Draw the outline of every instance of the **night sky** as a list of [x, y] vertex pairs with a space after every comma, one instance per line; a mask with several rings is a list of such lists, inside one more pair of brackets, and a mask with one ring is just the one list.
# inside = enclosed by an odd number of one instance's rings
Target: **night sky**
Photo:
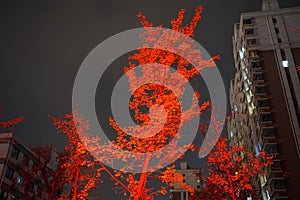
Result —
[[[231, 39], [233, 32], [233, 24], [239, 21], [241, 12], [257, 11], [261, 9], [261, 0], [196, 0], [122, 0], [117, 1], [105, 0], [71, 0], [48, 0], [46, 1], [1, 1], [0, 10], [0, 88], [1, 92], [0, 103], [0, 111], [5, 112], [1, 119], [9, 119], [20, 116], [24, 116], [26, 120], [15, 128], [15, 136], [25, 143], [33, 145], [42, 144], [54, 144], [60, 148], [65, 142], [64, 136], [57, 134], [48, 115], [57, 116], [71, 112], [72, 102], [72, 89], [76, 74], [83, 60], [92, 49], [105, 39], [120, 32], [141, 26], [135, 14], [140, 11], [152, 22], [156, 25], [163, 24], [166, 28], [170, 27], [170, 20], [176, 17], [179, 9], [183, 8], [187, 9], [186, 18], [191, 18], [197, 5], [203, 5], [202, 20], [196, 29], [195, 38], [211, 55], [220, 55], [222, 60], [217, 62], [225, 83], [225, 87], [229, 89], [229, 82], [234, 74], [234, 68]], [[300, 6], [300, 0], [279, 0], [280, 7]], [[195, 165], [199, 161], [186, 158]], [[103, 83], [109, 87], [110, 82]], [[122, 61], [114, 63], [119, 65]]]

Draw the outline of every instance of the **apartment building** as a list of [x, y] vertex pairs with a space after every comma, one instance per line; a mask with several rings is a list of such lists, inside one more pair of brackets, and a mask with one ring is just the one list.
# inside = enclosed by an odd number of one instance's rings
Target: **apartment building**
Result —
[[277, 0], [262, 0], [262, 10], [257, 12], [241, 13], [240, 22], [234, 25], [233, 48], [236, 72], [235, 76], [230, 85], [230, 100], [232, 111], [232, 116], [228, 123], [228, 130], [230, 141], [232, 145], [242, 145], [252, 152], [259, 154], [260, 150], [275, 156], [274, 161], [274, 165], [269, 169], [265, 169], [266, 174], [260, 174], [254, 178], [261, 199], [299, 199], [300, 193], [299, 189], [300, 171], [300, 131], [299, 127], [300, 123], [300, 71], [296, 69], [300, 62], [300, 7], [296, 7], [280, 9]]
[[[200, 194], [202, 185], [200, 180], [199, 175], [201, 172], [201, 170], [199, 169], [195, 169], [189, 168], [186, 162], [181, 162], [180, 165], [180, 169], [175, 171], [183, 176], [183, 181], [184, 185], [186, 185], [196, 190], [197, 190]], [[175, 182], [173, 187], [170, 190], [170, 199], [173, 200], [187, 200], [189, 199], [190, 193], [184, 188], [183, 188], [181, 184], [177, 182]]]
[[[0, 200], [20, 200], [27, 199], [25, 195], [25, 178], [30, 181], [26, 187], [28, 192], [32, 199], [41, 200], [48, 199], [48, 195], [47, 193], [40, 174], [36, 173], [34, 169], [36, 168], [38, 164], [37, 162], [41, 162], [43, 161], [37, 158], [37, 154], [30, 149], [14, 138], [12, 133], [0, 133], [0, 186]], [[49, 149], [49, 156], [55, 157], [55, 152]], [[47, 170], [52, 170], [55, 165], [47, 167]]]

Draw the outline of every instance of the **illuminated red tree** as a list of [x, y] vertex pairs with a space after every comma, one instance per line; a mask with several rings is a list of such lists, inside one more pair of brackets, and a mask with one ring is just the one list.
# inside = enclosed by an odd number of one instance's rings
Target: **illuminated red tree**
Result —
[[[142, 164], [144, 170], [139, 174], [129, 174], [125, 175], [121, 172], [117, 172], [122, 177], [127, 177], [126, 180], [125, 194], [135, 200], [146, 199], [154, 199], [154, 195], [158, 193], [164, 194], [168, 193], [164, 187], [154, 193], [153, 188], [147, 188], [147, 184], [149, 179], [153, 178], [153, 173], [148, 172], [150, 160], [153, 159], [148, 152], [154, 152], [160, 149], [170, 140], [175, 140], [175, 146], [180, 136], [177, 133], [180, 128], [180, 124], [189, 122], [192, 118], [201, 114], [211, 103], [205, 102], [198, 108], [200, 97], [199, 93], [195, 92], [193, 97], [191, 106], [186, 111], [181, 111], [181, 103], [178, 98], [182, 97], [185, 91], [185, 86], [192, 77], [200, 75], [199, 71], [209, 66], [215, 66], [214, 60], [219, 59], [219, 55], [208, 60], [202, 59], [201, 52], [193, 47], [190, 43], [168, 33], [159, 29], [151, 29], [153, 26], [142, 13], [138, 13], [138, 17], [146, 31], [140, 35], [145, 44], [133, 55], [129, 57], [129, 65], [124, 67], [124, 71], [129, 81], [130, 89], [133, 99], [129, 104], [129, 108], [133, 111], [135, 120], [139, 123], [138, 126], [126, 127], [120, 127], [114, 119], [110, 119], [111, 126], [116, 130], [118, 135], [114, 144], [122, 149], [138, 153], [147, 153], [146, 158]], [[183, 26], [183, 22], [185, 10], [181, 8], [177, 18], [171, 21], [172, 30], [183, 34], [190, 37], [194, 37], [194, 31], [200, 19], [202, 7], [198, 6], [191, 21]], [[177, 174], [174, 165], [163, 170], [155, 177], [167, 185], [177, 182], [183, 184], [181, 175]], [[140, 107], [150, 108], [156, 104], [160, 105], [166, 110], [166, 119], [159, 111], [159, 109], [153, 111], [152, 120], [148, 113], [141, 112]], [[164, 122], [162, 129], [153, 136], [153, 132], [147, 132], [146, 126], [155, 126], [160, 122]], [[185, 152], [175, 151], [167, 155], [161, 154], [155, 156], [161, 160], [161, 166], [164, 162], [168, 162], [168, 158], [172, 153], [181, 155]], [[185, 46], [185, 57], [180, 56], [172, 52], [171, 49], [177, 46]], [[172, 78], [171, 66], [176, 66], [176, 71], [182, 75], [183, 79], [169, 79], [168, 76]], [[142, 71], [142, 76], [137, 76], [134, 69], [139, 66]], [[176, 86], [173, 91], [158, 82]], [[195, 61], [197, 66], [187, 67], [191, 65], [187, 60], [188, 59]], [[161, 45], [170, 50], [170, 51], [161, 50]], [[154, 66], [160, 64], [166, 66], [166, 68]], [[187, 186], [184, 186], [189, 191], [193, 190]], [[193, 59], [197, 56], [198, 60]], [[141, 83], [145, 83], [140, 87]], [[117, 154], [120, 152], [113, 152]]]
[[58, 131], [66, 135], [68, 140], [63, 152], [58, 158], [58, 168], [56, 171], [59, 184], [58, 186], [62, 187], [61, 195], [59, 199], [71, 199], [75, 200], [80, 199], [86, 199], [90, 190], [96, 186], [96, 183], [100, 181], [101, 169], [97, 169], [95, 160], [90, 154], [82, 143], [78, 135], [78, 131], [83, 132], [88, 128], [88, 124], [82, 120], [80, 124], [80, 130], [78, 130], [78, 126], [75, 127], [72, 114], [67, 114], [64, 116], [56, 118], [52, 118], [54, 125], [57, 127]]
[[226, 138], [221, 138], [218, 142], [214, 151], [209, 154], [208, 159], [209, 174], [205, 181], [206, 185], [203, 191], [201, 198], [204, 199], [227, 199], [229, 198], [233, 200], [240, 199], [244, 199], [251, 194], [252, 196], [255, 195], [255, 189], [253, 185], [251, 185], [251, 178], [255, 175], [260, 173], [264, 174], [264, 168], [270, 167], [272, 164], [272, 156], [267, 155], [263, 152], [260, 152], [258, 156], [246, 151], [243, 147], [237, 146], [228, 146], [228, 142]]
[[[17, 124], [21, 123], [24, 119], [23, 117], [19, 117], [8, 121], [0, 121], [0, 128], [1, 128], [5, 129], [2, 131], [8, 132], [12, 132], [11, 128], [12, 128]], [[2, 138], [0, 135], [0, 141], [5, 139], [6, 138]], [[4, 113], [0, 112], [0, 116], [1, 115]]]

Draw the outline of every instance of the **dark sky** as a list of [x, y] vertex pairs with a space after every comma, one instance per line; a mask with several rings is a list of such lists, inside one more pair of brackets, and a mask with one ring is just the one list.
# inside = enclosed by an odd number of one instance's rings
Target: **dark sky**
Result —
[[[229, 85], [229, 80], [233, 77], [234, 69], [231, 38], [233, 31], [233, 23], [238, 22], [241, 12], [255, 11], [260, 10], [261, 0], [150, 0], [120, 0], [116, 1], [108, 0], [48, 0], [46, 1], [1, 1], [0, 6], [0, 88], [1, 92], [0, 103], [0, 111], [5, 112], [5, 119], [24, 115], [25, 121], [15, 129], [15, 135], [27, 144], [46, 144], [53, 143], [61, 146], [64, 140], [61, 135], [56, 134], [48, 115], [56, 116], [71, 112], [72, 94], [72, 88], [76, 73], [87, 54], [98, 44], [110, 36], [129, 29], [141, 27], [136, 17], [137, 12], [142, 11], [150, 21], [157, 25], [162, 23], [168, 28], [170, 20], [176, 16], [180, 8], [187, 9], [186, 17], [191, 17], [197, 4], [203, 6], [202, 20], [196, 30], [195, 39], [212, 55], [220, 55], [223, 59], [217, 63], [224, 80], [227, 89]], [[300, 0], [279, 0], [280, 7], [300, 6]]]
[[[24, 116], [26, 120], [16, 128], [16, 135], [26, 143], [59, 143], [60, 137], [56, 133], [47, 115], [61, 115], [71, 111], [71, 100], [72, 88], [76, 73], [87, 54], [97, 45], [108, 37], [120, 32], [141, 26], [136, 17], [136, 12], [141, 11], [155, 24], [163, 24], [168, 28], [170, 20], [176, 16], [179, 9], [183, 8], [187, 9], [187, 18], [193, 14], [196, 5], [203, 5], [203, 18], [196, 30], [195, 39], [212, 55], [221, 55], [222, 60], [217, 63], [227, 87], [234, 71], [231, 38], [233, 30], [233, 23], [239, 21], [240, 12], [254, 11], [259, 10], [261, 1], [247, 0], [228, 0], [224, 1], [216, 0], [165, 0], [161, 1], [151, 0], [107, 1], [109, 0], [85, 1], [74, 0], [66, 1], [48, 1], [1, 1], [0, 10], [0, 65], [1, 69], [0, 80], [1, 97], [0, 102], [0, 110], [5, 113], [5, 118], [20, 116]], [[280, 0], [281, 7], [300, 5], [300, 0]]]

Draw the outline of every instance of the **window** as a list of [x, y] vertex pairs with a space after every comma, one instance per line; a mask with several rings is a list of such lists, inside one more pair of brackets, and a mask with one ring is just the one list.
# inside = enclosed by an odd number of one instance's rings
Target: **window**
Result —
[[266, 144], [265, 149], [265, 151], [269, 154], [277, 154], [278, 150], [277, 152], [277, 145], [275, 144]]
[[282, 39], [280, 38], [277, 39], [278, 43], [282, 43]]
[[257, 106], [260, 107], [269, 107], [269, 103], [268, 99], [259, 99], [257, 103]]
[[254, 34], [254, 29], [245, 29], [245, 34], [248, 35]]
[[258, 94], [262, 94], [266, 93], [266, 89], [265, 86], [259, 86], [255, 87], [255, 93]]
[[280, 51], [282, 58], [282, 60], [286, 60], [286, 55], [284, 50], [282, 48]]
[[255, 57], [259, 56], [258, 53], [259, 52], [255, 50], [251, 50], [250, 52], [249, 50], [249, 56], [251, 57]]
[[34, 184], [31, 182], [30, 182], [28, 187], [28, 191], [32, 193], [34, 188]]
[[252, 24], [252, 19], [244, 19], [243, 22], [243, 24]]
[[283, 68], [284, 67], [288, 67], [289, 65], [287, 60], [283, 60], [282, 63]]
[[285, 189], [285, 183], [284, 179], [274, 179], [272, 182], [272, 189], [273, 187], [276, 191], [276, 189], [280, 190]]
[[27, 167], [29, 162], [29, 160], [28, 156], [24, 155], [23, 157], [22, 164]]
[[262, 130], [262, 134], [264, 138], [273, 137], [275, 136], [274, 131], [274, 129], [272, 128], [263, 128]]
[[257, 73], [253, 75], [253, 80], [264, 80], [263, 75], [262, 73]]
[[8, 191], [2, 190], [0, 195], [0, 199], [3, 200], [7, 200], [8, 198], [8, 194], [10, 193], [6, 192]]
[[276, 18], [272, 18], [272, 21], [275, 25], [277, 23], [277, 19]]
[[281, 165], [280, 160], [273, 160], [273, 165], [271, 166], [272, 170], [277, 171], [281, 171]]
[[251, 65], [252, 68], [260, 68], [261, 66], [259, 62], [252, 62]]
[[277, 28], [275, 28], [275, 32], [278, 33], [279, 33], [279, 29]]
[[272, 116], [271, 113], [263, 113], [265, 114], [261, 114], [260, 117], [260, 122], [272, 121], [270, 120], [272, 120]]
[[38, 197], [42, 197], [42, 193], [43, 191], [41, 187], [38, 187], [37, 195]]
[[19, 186], [23, 186], [24, 179], [20, 176], [18, 176], [17, 179], [17, 183]]
[[256, 39], [251, 39], [247, 40], [247, 42], [248, 45], [253, 45], [257, 44], [257, 43]]
[[17, 161], [19, 154], [19, 150], [14, 147], [13, 147], [11, 151], [11, 157], [16, 159]]
[[14, 171], [12, 169], [8, 168], [7, 168], [5, 177], [11, 180], [12, 180], [14, 173]]
[[38, 167], [36, 163], [34, 161], [32, 164], [32, 169], [33, 171], [37, 170]]

